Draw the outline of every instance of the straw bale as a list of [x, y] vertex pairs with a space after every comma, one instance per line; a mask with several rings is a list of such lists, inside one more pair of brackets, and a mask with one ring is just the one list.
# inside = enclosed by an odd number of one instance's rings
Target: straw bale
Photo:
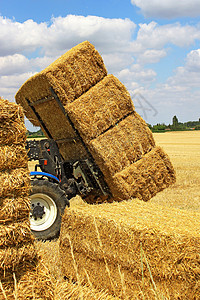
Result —
[[30, 268], [22, 277], [21, 275], [18, 281], [18, 299], [21, 300], [27, 299], [38, 300], [53, 300], [54, 298], [54, 288], [51, 277], [48, 270], [47, 269], [43, 263], [41, 259], [38, 264], [34, 267]]
[[34, 238], [31, 232], [30, 227], [30, 221], [27, 219], [23, 220], [21, 220], [17, 222], [11, 222], [7, 224], [0, 224], [0, 248], [7, 247], [12, 247], [17, 246], [23, 244], [23, 242], [33, 242]]
[[[6, 299], [11, 300], [23, 300], [27, 299], [32, 300], [54, 300], [54, 293], [52, 280], [50, 275], [48, 271], [41, 260], [38, 261], [30, 263], [26, 262], [22, 265], [18, 267], [18, 269], [14, 273], [14, 277], [12, 273], [8, 276], [7, 276], [2, 279], [2, 287], [6, 296]], [[0, 300], [3, 295], [1, 288], [0, 291]]]
[[157, 194], [159, 192], [168, 187], [175, 182], [175, 171], [171, 163], [169, 158], [160, 147], [154, 147], [151, 151], [146, 154], [139, 160], [126, 168], [120, 172], [116, 173], [113, 177], [108, 179], [107, 182], [110, 187], [113, 197], [115, 197], [122, 200], [126, 199], [127, 200], [131, 198], [138, 198], [142, 200], [147, 201]]
[[111, 126], [113, 126], [123, 118], [134, 111], [134, 107], [130, 95], [123, 84], [113, 75], [108, 75], [94, 86], [88, 91], [72, 103], [66, 105], [65, 108], [75, 126], [86, 142], [87, 141], [97, 137]]
[[[146, 203], [135, 199], [118, 203], [95, 205], [81, 205], [65, 210], [61, 227], [60, 244], [60, 255], [63, 268], [63, 274], [68, 278], [84, 283], [88, 283], [88, 278], [93, 287], [99, 290], [104, 290], [123, 299], [134, 299], [139, 296], [145, 287], [144, 292], [153, 298], [152, 289], [170, 299], [198, 299], [200, 295], [200, 290], [197, 285], [200, 281], [200, 240], [199, 213], [180, 210], [171, 208], [169, 210], [164, 207], [151, 203]], [[156, 287], [152, 288], [152, 277]]]
[[29, 171], [25, 168], [17, 168], [19, 169], [10, 170], [6, 170], [0, 173], [0, 197], [12, 197], [10, 198], [20, 195], [26, 195], [29, 193], [30, 187], [30, 178]]
[[100, 168], [104, 175], [106, 179], [134, 163], [140, 159], [155, 146], [155, 143], [151, 132], [147, 125], [143, 123], [141, 117], [135, 112], [124, 119], [115, 126], [98, 137], [90, 142], [88, 146], [97, 164]]
[[19, 266], [24, 264], [26, 262], [32, 263], [35, 262], [37, 256], [36, 249], [36, 248], [33, 242], [29, 242], [29, 243], [24, 242], [23, 245], [16, 246], [12, 247], [8, 247], [1, 249], [0, 247], [0, 274], [5, 274], [5, 276], [9, 276], [10, 273], [17, 270]]
[[67, 300], [68, 299], [75, 300], [79, 299], [90, 300], [95, 300], [93, 299], [100, 300], [118, 300], [120, 299], [111, 295], [110, 295], [104, 291], [99, 291], [94, 288], [91, 286], [83, 285], [75, 283], [65, 282], [60, 284], [59, 284], [56, 290], [56, 296], [55, 300], [59, 300], [63, 299]]
[[25, 219], [29, 220], [30, 210], [30, 199], [28, 195], [27, 196], [23, 195], [23, 196], [14, 197], [0, 198], [0, 224], [3, 224], [7, 222]]
[[10, 121], [5, 123], [0, 123], [0, 145], [5, 145], [16, 144], [14, 145], [21, 144], [25, 144], [26, 138], [26, 131], [27, 131], [24, 124], [20, 120], [16, 120], [14, 121]]
[[22, 107], [14, 103], [10, 102], [9, 101], [4, 99], [0, 97], [0, 123], [4, 123], [8, 121], [13, 121], [17, 120], [17, 119], [22, 121], [23, 123], [24, 117], [23, 111]]
[[54, 140], [58, 142], [59, 149], [61, 154], [65, 160], [75, 160], [80, 159], [86, 156], [86, 152], [80, 140], [77, 140], [77, 136], [74, 130], [65, 115], [60, 108], [58, 104], [55, 100], [35, 106], [37, 111], [41, 115], [44, 123], [51, 135]]
[[1, 157], [0, 164], [0, 171], [13, 169], [21, 167], [23, 168], [27, 168], [28, 167], [28, 163], [27, 152], [24, 147], [25, 146], [17, 145], [13, 145], [7, 146], [0, 146], [0, 159]]
[[7, 100], [0, 98], [0, 145], [15, 144], [21, 144], [25, 143], [26, 137], [26, 129], [24, 124], [24, 120], [23, 109], [18, 105]]
[[25, 110], [25, 114], [34, 125], [39, 125], [38, 122], [26, 102], [26, 98], [33, 102], [46, 97], [51, 96], [50, 87], [52, 87], [60, 99], [63, 104], [65, 104], [73, 101], [102, 79], [107, 73], [102, 58], [92, 44], [86, 41], [76, 46], [67, 52], [45, 69], [32, 77], [25, 82], [16, 95], [16, 102], [22, 105]]

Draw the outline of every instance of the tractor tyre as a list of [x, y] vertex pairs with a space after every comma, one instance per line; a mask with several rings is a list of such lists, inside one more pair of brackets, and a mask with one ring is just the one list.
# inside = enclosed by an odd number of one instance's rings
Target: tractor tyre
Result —
[[52, 239], [58, 237], [60, 230], [62, 216], [64, 212], [66, 206], [69, 206], [69, 202], [65, 193], [60, 187], [57, 183], [50, 182], [47, 180], [32, 180], [31, 183], [32, 187], [30, 195], [31, 203], [30, 222], [30, 226], [33, 233], [36, 239], [43, 240], [47, 240]]

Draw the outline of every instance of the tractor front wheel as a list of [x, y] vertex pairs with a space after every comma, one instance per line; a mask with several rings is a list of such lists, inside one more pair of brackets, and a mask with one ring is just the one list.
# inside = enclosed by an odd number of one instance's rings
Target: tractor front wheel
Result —
[[31, 229], [36, 238], [44, 240], [52, 239], [58, 236], [60, 231], [61, 222], [61, 218], [64, 212], [66, 205], [69, 206], [69, 202], [66, 196], [64, 191], [61, 189], [57, 183], [53, 183], [46, 180], [34, 180], [30, 183], [32, 183], [32, 188], [30, 196], [31, 202], [30, 223]]

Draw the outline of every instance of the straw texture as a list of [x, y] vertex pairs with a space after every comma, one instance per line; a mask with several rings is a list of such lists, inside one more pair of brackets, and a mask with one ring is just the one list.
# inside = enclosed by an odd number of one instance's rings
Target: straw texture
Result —
[[[28, 170], [28, 160], [25, 148], [26, 133], [24, 123], [23, 109], [20, 106], [3, 99], [0, 99], [0, 134], [5, 126], [10, 130], [6, 130], [0, 139], [0, 155], [1, 159], [0, 164], [0, 250], [0, 272], [10, 269], [14, 270], [20, 263], [30, 259], [36, 255], [33, 243], [34, 239], [31, 233], [29, 217], [30, 207], [30, 201], [29, 197], [30, 187], [30, 178]], [[15, 127], [17, 123], [19, 127]], [[18, 132], [14, 132], [16, 128]]]
[[22, 195], [24, 196], [1, 198], [0, 199], [0, 224], [1, 224], [9, 222], [15, 222], [16, 220], [25, 219], [29, 219], [30, 209], [30, 199], [28, 195], [26, 196]]
[[149, 297], [153, 299], [156, 294], [171, 299], [199, 299], [200, 293], [198, 287], [200, 276], [200, 239], [199, 222], [200, 214], [176, 209], [167, 210], [163, 207], [153, 204], [135, 200], [118, 203], [95, 205], [81, 205], [65, 211], [61, 228], [60, 245], [60, 253], [65, 277], [79, 282], [88, 283], [88, 277], [90, 283], [98, 290], [106, 289], [111, 295], [117, 296], [121, 299], [131, 299]]
[[22, 221], [9, 223], [5, 225], [0, 225], [0, 248], [5, 247], [13, 247], [17, 246], [21, 244], [25, 241], [28, 243], [31, 242], [35, 241], [34, 240], [33, 236], [30, 230], [30, 224], [29, 220], [24, 220]]
[[12, 272], [18, 270], [19, 266], [23, 266], [24, 262], [35, 262], [36, 257], [37, 259], [36, 249], [35, 245], [31, 242], [32, 243], [26, 243], [24, 240], [23, 245], [22, 245], [11, 247], [5, 247], [1, 249], [0, 250], [0, 274], [4, 274], [5, 277], [8, 277]]
[[28, 170], [25, 168], [16, 168], [18, 169], [9, 170], [5, 170], [1, 172], [0, 179], [0, 197], [5, 197], [9, 195], [15, 196], [22, 195], [26, 195], [29, 193], [30, 187], [30, 178]]
[[171, 163], [169, 158], [160, 147], [155, 147], [145, 155], [139, 160], [123, 170], [123, 171], [116, 173], [108, 183], [110, 186], [113, 196], [120, 199], [127, 200], [131, 198], [138, 198], [145, 201], [149, 200], [159, 192], [168, 187], [175, 182], [175, 171]]
[[120, 299], [111, 295], [110, 295], [103, 291], [102, 292], [98, 291], [92, 287], [88, 285], [89, 286], [83, 285], [75, 284], [67, 282], [65, 283], [59, 284], [58, 288], [56, 290], [56, 300], [64, 299], [65, 300], [71, 299], [72, 300], [82, 299], [87, 300], [118, 300]]
[[[21, 145], [25, 143], [26, 139], [26, 129], [24, 123], [24, 119], [23, 110], [21, 106], [14, 104], [16, 103], [11, 103], [7, 100], [4, 99], [0, 97], [0, 146], [3, 145], [8, 145], [12, 144], [17, 145], [17, 144]], [[0, 158], [1, 156], [3, 160], [2, 153], [1, 154]]]
[[7, 170], [9, 170], [17, 168], [27, 168], [28, 166], [27, 152], [26, 151], [24, 147], [24, 146], [19, 145], [15, 145], [9, 146], [8, 145], [0, 147], [0, 159], [1, 157], [0, 164], [0, 171]]
[[118, 121], [134, 111], [134, 107], [130, 95], [123, 84], [115, 77], [112, 75], [108, 75], [88, 91], [72, 103], [66, 105], [65, 108], [68, 114], [84, 140], [86, 142], [97, 137], [110, 127], [115, 125]]
[[134, 112], [113, 127], [95, 139], [90, 142], [88, 146], [96, 162], [100, 168], [106, 178], [108, 178], [116, 173], [121, 171], [125, 168], [129, 166], [140, 159], [154, 147], [155, 143], [152, 134], [147, 125], [143, 125], [141, 118], [136, 112]]
[[[54, 292], [51, 280], [51, 277], [45, 266], [41, 260], [40, 261], [34, 260], [36, 261], [30, 261], [30, 263], [25, 263], [16, 270], [14, 274], [11, 275], [6, 278], [1, 278], [2, 288], [0, 291], [0, 299], [5, 299], [12, 300], [23, 300], [27, 299], [32, 300], [54, 300]], [[5, 293], [3, 295], [2, 289]]]
[[92, 44], [90, 44], [87, 40], [71, 49], [54, 62], [48, 67], [25, 82], [16, 95], [16, 102], [24, 107], [27, 118], [35, 125], [39, 125], [37, 120], [28, 105], [26, 99], [29, 99], [30, 103], [46, 97], [51, 96], [50, 88], [52, 87], [64, 105], [73, 101], [79, 97], [104, 77], [107, 73], [102, 58]]
[[28, 160], [25, 148], [26, 133], [22, 108], [14, 103], [10, 103], [6, 100], [0, 99], [0, 194], [0, 299], [15, 300], [35, 299], [46, 300], [53, 299], [53, 290], [48, 273], [37, 256], [36, 249], [34, 242], [35, 241], [30, 229], [30, 223], [29, 219], [30, 209], [30, 201], [29, 197], [30, 187], [30, 178], [28, 170]]
[[10, 122], [13, 121], [19, 120], [23, 121], [24, 120], [24, 116], [22, 107], [14, 103], [9, 102], [9, 101], [4, 99], [0, 97], [0, 123], [4, 123], [8, 121]]

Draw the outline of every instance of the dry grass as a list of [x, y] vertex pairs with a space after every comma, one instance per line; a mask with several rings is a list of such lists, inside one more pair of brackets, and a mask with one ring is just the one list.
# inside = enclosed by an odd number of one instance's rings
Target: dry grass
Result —
[[191, 132], [171, 132], [163, 134], [154, 133], [154, 137], [157, 144], [163, 147], [166, 152], [170, 157], [172, 163], [176, 171], [177, 176], [177, 180], [175, 184], [171, 187], [165, 190], [161, 193], [156, 195], [151, 201], [151, 202], [160, 204], [169, 208], [172, 207], [194, 211], [200, 211], [200, 167], [200, 131], [193, 131]]
[[[194, 132], [171, 132], [163, 134], [153, 134], [157, 145], [160, 145], [169, 156], [175, 168], [177, 176], [177, 182], [172, 186], [158, 194], [151, 199], [150, 203], [155, 203], [161, 205], [162, 209], [169, 211], [170, 208], [177, 208], [192, 211], [200, 211], [200, 207], [199, 203], [200, 199], [200, 194], [199, 190], [200, 182], [200, 134], [199, 130]], [[57, 284], [58, 290], [64, 283], [62, 274], [60, 268], [60, 260], [58, 252], [58, 241], [53, 241], [44, 243], [38, 242], [38, 246], [40, 250], [40, 254], [44, 257], [46, 264], [50, 270], [54, 280]], [[71, 207], [78, 207], [83, 204], [81, 197], [77, 197], [71, 200]], [[148, 297], [144, 297], [144, 292], [141, 290], [141, 299], [153, 299]], [[141, 270], [144, 265], [145, 257], [141, 263]], [[154, 289], [152, 280], [150, 280], [149, 285]], [[161, 297], [155, 294], [154, 299], [158, 299]], [[145, 292], [145, 282], [143, 287]], [[75, 285], [74, 288], [78, 288]]]

